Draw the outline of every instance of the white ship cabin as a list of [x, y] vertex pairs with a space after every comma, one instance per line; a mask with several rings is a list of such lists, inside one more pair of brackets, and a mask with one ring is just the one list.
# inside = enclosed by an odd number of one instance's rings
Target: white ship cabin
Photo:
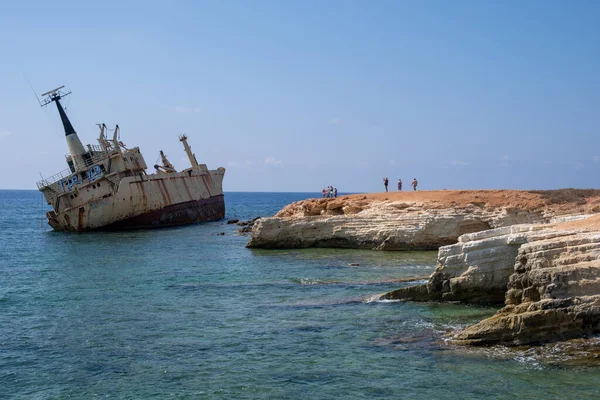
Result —
[[108, 140], [105, 136], [106, 126], [100, 123], [100, 136], [98, 140], [98, 145], [86, 145], [87, 149], [77, 149], [73, 150], [73, 146], [68, 142], [71, 148], [71, 153], [66, 155], [67, 169], [37, 183], [38, 189], [43, 193], [48, 204], [52, 205], [54, 210], [58, 211], [84, 204], [97, 199], [111, 196], [115, 191], [117, 185], [122, 178], [133, 175], [146, 175], [146, 163], [138, 147], [129, 149], [117, 139], [119, 130], [118, 124], [114, 130], [114, 136], [112, 140]]

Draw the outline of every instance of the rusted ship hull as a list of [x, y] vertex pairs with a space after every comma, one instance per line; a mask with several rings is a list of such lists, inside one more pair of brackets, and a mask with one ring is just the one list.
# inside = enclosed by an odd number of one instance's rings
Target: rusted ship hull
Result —
[[[55, 231], [72, 231], [79, 232], [97, 230], [113, 230], [168, 227], [222, 219], [225, 215], [225, 206], [222, 188], [222, 181], [225, 169], [210, 170], [200, 168], [193, 168], [177, 173], [130, 176], [121, 179], [116, 186], [108, 177], [103, 177], [92, 182], [85, 183], [76, 189], [77, 199], [83, 199], [82, 203], [64, 207], [62, 212], [51, 211], [47, 213], [48, 223]], [[62, 201], [67, 202], [75, 193]], [[55, 210], [61, 204], [55, 204]]]
[[225, 209], [224, 196], [221, 195], [207, 199], [196, 200], [169, 206], [162, 209], [148, 212], [134, 217], [119, 221], [101, 228], [99, 230], [116, 230], [131, 229], [156, 228], [183, 225], [211, 221], [216, 221], [224, 218], [225, 214]]

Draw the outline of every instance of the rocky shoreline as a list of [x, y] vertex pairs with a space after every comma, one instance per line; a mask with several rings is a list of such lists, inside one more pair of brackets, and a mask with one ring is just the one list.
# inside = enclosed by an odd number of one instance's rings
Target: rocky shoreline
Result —
[[277, 248], [335, 247], [386, 250], [424, 250], [439, 249], [437, 267], [426, 284], [406, 287], [381, 295], [378, 299], [422, 301], [457, 301], [471, 303], [505, 303], [504, 307], [495, 315], [463, 330], [449, 335], [450, 343], [473, 345], [525, 345], [577, 338], [600, 333], [600, 214], [600, 190], [565, 189], [556, 191], [451, 191], [404, 193], [386, 193], [348, 196], [338, 199], [312, 199], [290, 204], [273, 217], [256, 220], [247, 247]]

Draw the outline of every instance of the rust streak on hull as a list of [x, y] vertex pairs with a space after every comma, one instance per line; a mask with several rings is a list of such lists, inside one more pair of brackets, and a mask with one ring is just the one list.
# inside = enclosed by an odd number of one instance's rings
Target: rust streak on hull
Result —
[[83, 226], [84, 212], [85, 212], [83, 207], [81, 207], [80, 209], [79, 207], [78, 218], [78, 225], [77, 229], [78, 231], [83, 230]]
[[181, 180], [184, 186], [186, 193], [189, 198], [193, 198], [193, 197], [188, 186], [185, 178], [184, 178]]
[[116, 222], [98, 229], [99, 230], [114, 230], [131, 229], [154, 228], [174, 226], [209, 221], [215, 221], [224, 218], [225, 212], [224, 195], [219, 195], [208, 199], [194, 200], [165, 207], [161, 209], [148, 212], [140, 215]]
[[165, 203], [167, 205], [171, 204], [170, 194], [169, 196], [168, 191], [168, 190], [165, 185], [165, 182], [161, 179], [162, 180], [156, 180], [158, 188]]
[[143, 180], [142, 182], [135, 182], [137, 186], [138, 190], [140, 194], [141, 200], [143, 206], [146, 206], [148, 202], [147, 199], [144, 184]]

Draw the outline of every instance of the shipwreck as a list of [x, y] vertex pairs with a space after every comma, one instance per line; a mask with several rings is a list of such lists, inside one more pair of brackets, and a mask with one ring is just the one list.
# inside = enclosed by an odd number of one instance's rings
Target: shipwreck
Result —
[[210, 171], [205, 164], [199, 164], [189, 145], [185, 134], [178, 136], [192, 166], [178, 172], [160, 150], [162, 165], [155, 165], [155, 173], [146, 174], [147, 165], [138, 147], [127, 148], [119, 139], [119, 125], [110, 131], [105, 124], [97, 124], [100, 131], [97, 145], [83, 146], [61, 103], [61, 99], [71, 93], [62, 86], [42, 95], [42, 107], [55, 102], [63, 125], [69, 152], [66, 156], [67, 169], [36, 183], [52, 210], [45, 213], [49, 224], [55, 231], [69, 231], [112, 230], [167, 227], [222, 219], [226, 213], [222, 185], [225, 169], [221, 167]]

